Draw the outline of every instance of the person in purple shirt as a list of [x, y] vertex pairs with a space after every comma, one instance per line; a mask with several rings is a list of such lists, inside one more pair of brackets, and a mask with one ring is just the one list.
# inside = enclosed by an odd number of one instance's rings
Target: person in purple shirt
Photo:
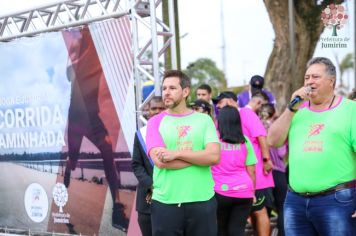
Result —
[[239, 107], [241, 108], [246, 106], [250, 100], [253, 94], [259, 91], [263, 91], [268, 97], [269, 99], [269, 103], [274, 104], [276, 103], [275, 99], [272, 93], [269, 91], [265, 89], [263, 89], [264, 85], [264, 79], [263, 77], [258, 75], [255, 75], [251, 77], [249, 86], [248, 90], [243, 91], [237, 95], [238, 103]]
[[[270, 157], [273, 163], [273, 169], [272, 173], [275, 186], [272, 190], [274, 199], [275, 206], [277, 210], [278, 216], [277, 223], [278, 231], [278, 235], [283, 236], [285, 235], [284, 230], [284, 226], [283, 222], [284, 220], [283, 207], [285, 199], [287, 192], [287, 181], [285, 161], [284, 159], [287, 155], [287, 144], [285, 144], [280, 147], [276, 148], [272, 147], [269, 148], [270, 153]], [[265, 128], [268, 130], [270, 126], [276, 118], [275, 116], [276, 112], [275, 107], [271, 104], [265, 104], [261, 106], [258, 112], [258, 116], [259, 116]]]

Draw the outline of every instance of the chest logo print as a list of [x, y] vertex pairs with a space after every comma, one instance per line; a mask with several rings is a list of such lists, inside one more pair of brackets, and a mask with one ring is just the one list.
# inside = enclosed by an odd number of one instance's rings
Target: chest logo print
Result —
[[322, 130], [324, 129], [325, 125], [323, 124], [313, 124], [315, 125], [311, 125], [310, 128], [309, 134], [308, 137], [309, 139], [309, 137], [319, 135]]
[[178, 133], [178, 137], [181, 138], [185, 137], [185, 135], [186, 137], [188, 133], [191, 129], [191, 126], [177, 126]]

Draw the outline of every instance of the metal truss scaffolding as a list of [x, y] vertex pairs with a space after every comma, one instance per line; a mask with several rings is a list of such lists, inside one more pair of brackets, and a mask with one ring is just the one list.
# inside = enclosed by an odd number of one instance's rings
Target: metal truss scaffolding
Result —
[[[157, 12], [157, 9], [161, 9], [162, 0], [137, 1], [133, 0], [134, 4], [131, 9], [132, 29], [133, 34], [134, 64], [134, 73], [136, 84], [137, 106], [141, 111], [145, 104], [155, 95], [161, 95], [160, 86], [161, 82], [160, 78], [162, 73], [160, 66], [160, 58], [170, 47], [171, 51], [171, 62], [173, 70], [177, 68], [176, 53], [174, 10], [174, 5], [173, 0], [163, 0], [168, 2], [169, 25], [165, 24], [162, 19], [162, 11]], [[154, 91], [142, 102], [142, 82], [148, 80], [154, 81]], [[150, 33], [147, 38], [141, 41], [141, 32], [144, 30], [139, 27], [147, 28]], [[145, 14], [141, 14], [143, 9], [149, 9], [149, 17]], [[145, 119], [140, 115], [140, 121], [145, 123]]]
[[60, 30], [66, 28], [73, 27], [111, 18], [117, 18], [121, 16], [129, 14], [129, 9], [123, 10], [124, 9], [120, 0], [67, 0], [49, 4], [33, 9], [21, 11], [10, 15], [0, 16], [0, 41], [4, 42], [12, 40], [16, 38], [27, 36], [32, 36], [41, 33]]
[[[0, 42], [6, 42], [23, 37], [30, 37], [42, 33], [61, 30], [62, 29], [84, 25], [94, 22], [120, 17], [126, 15], [131, 15], [133, 46], [134, 77], [136, 88], [136, 105], [140, 111], [143, 107], [152, 96], [160, 94], [160, 77], [162, 73], [160, 69], [160, 62], [164, 63], [161, 56], [170, 48], [171, 50], [172, 68], [177, 68], [176, 55], [176, 49], [174, 23], [174, 7], [173, 0], [163, 0], [168, 1], [169, 13], [169, 25], [164, 24], [161, 10], [162, 0], [75, 0], [64, 0], [53, 3], [50, 3], [36, 8], [17, 12], [8, 15], [0, 16]], [[150, 95], [145, 101], [142, 101], [142, 88], [143, 82], [149, 80], [154, 81], [155, 92]], [[146, 121], [140, 116], [140, 121]], [[146, 34], [143, 32], [146, 28]]]

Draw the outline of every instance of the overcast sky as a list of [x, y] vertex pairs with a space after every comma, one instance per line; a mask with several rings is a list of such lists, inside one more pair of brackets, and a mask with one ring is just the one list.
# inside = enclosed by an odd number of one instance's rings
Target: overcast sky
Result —
[[[260, 0], [239, 1], [233, 0], [223, 0], [224, 25], [225, 31], [226, 63], [226, 73], [228, 80], [228, 85], [231, 86], [246, 84], [251, 76], [255, 74], [263, 75], [265, 71], [267, 62], [273, 46], [274, 34], [264, 3]], [[180, 34], [186, 36], [181, 39], [181, 44], [182, 66], [185, 67], [191, 62], [199, 58], [205, 57], [210, 58], [216, 62], [219, 68], [223, 69], [222, 62], [222, 23], [220, 15], [221, 11], [221, 0], [179, 0]], [[335, 62], [335, 54], [341, 59], [345, 54], [354, 50], [354, 31], [353, 0], [346, 0], [349, 10], [350, 20], [345, 27], [338, 32], [339, 36], [346, 36], [352, 38], [346, 49], [321, 49], [319, 43], [314, 56], [327, 56]], [[7, 13], [38, 6], [44, 3], [55, 2], [59, 0], [0, 0], [1, 7], [0, 14]], [[321, 37], [326, 37], [331, 35], [330, 30], [327, 28]]]

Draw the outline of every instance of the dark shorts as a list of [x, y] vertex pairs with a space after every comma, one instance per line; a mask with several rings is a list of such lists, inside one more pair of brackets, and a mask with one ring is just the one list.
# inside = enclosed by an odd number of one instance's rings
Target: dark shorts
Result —
[[264, 207], [273, 207], [273, 201], [274, 201], [272, 188], [264, 188], [266, 189], [262, 189], [256, 190], [255, 194], [256, 198], [256, 202], [253, 204], [251, 212], [262, 210]]

